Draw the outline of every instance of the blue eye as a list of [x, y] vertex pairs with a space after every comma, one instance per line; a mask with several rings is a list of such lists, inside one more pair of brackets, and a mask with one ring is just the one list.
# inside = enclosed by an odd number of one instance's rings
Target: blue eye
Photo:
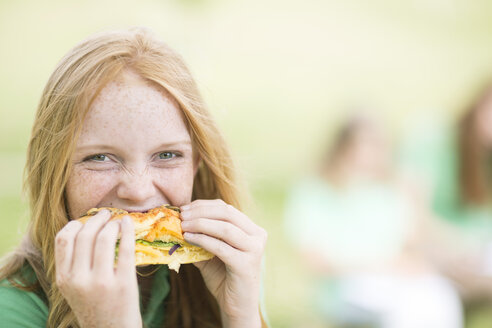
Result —
[[170, 159], [176, 156], [175, 155], [175, 154], [171, 152], [161, 152], [163, 153], [159, 153], [159, 158], [162, 159]]
[[87, 158], [90, 160], [100, 162], [104, 162], [107, 158], [107, 156], [103, 154], [96, 154], [98, 155], [94, 155]]

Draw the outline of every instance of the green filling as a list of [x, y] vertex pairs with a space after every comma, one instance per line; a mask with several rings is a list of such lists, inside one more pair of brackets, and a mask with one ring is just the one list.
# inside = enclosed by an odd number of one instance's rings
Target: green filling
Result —
[[117, 260], [118, 259], [119, 249], [120, 240], [118, 239], [115, 246], [115, 264]]
[[137, 239], [136, 242], [144, 245], [156, 247], [171, 247], [177, 244], [179, 243], [171, 242], [156, 241], [150, 242], [145, 240], [139, 239]]
[[[172, 242], [168, 242], [158, 241], [150, 242], [145, 240], [139, 239], [137, 239], [136, 242], [144, 245], [156, 247], [171, 247], [171, 248], [175, 245], [179, 245], [178, 243]], [[118, 239], [115, 246], [115, 261], [118, 259], [119, 249], [120, 240]]]

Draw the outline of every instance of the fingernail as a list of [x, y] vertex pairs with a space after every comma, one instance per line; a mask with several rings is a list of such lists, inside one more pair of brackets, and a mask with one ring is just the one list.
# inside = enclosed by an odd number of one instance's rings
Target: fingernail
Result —
[[182, 228], [185, 229], [189, 227], [189, 223], [191, 222], [187, 221], [183, 221], [181, 224]]
[[184, 205], [179, 208], [183, 211], [184, 211], [189, 209], [190, 207], [189, 203], [188, 205]]
[[191, 216], [190, 212], [186, 211], [182, 211], [181, 213], [181, 217], [182, 219], [186, 219], [190, 218], [190, 214]]
[[200, 246], [196, 244], [191, 242], [189, 239], [191, 236], [191, 239], [194, 235], [194, 233], [187, 232], [183, 234], [184, 239], [190, 244], [194, 246], [196, 246], [200, 247]]
[[106, 216], [111, 217], [111, 212], [109, 210], [105, 209], [102, 210], [98, 213], [101, 213], [101, 216], [104, 216], [102, 217]]
[[122, 219], [122, 223], [123, 223], [127, 225], [131, 223], [131, 218], [128, 216], [124, 216]]

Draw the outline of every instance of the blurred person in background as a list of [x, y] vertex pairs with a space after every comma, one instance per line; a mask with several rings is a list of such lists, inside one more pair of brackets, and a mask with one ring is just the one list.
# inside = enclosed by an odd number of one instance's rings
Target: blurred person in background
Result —
[[411, 124], [402, 151], [402, 163], [427, 183], [430, 205], [436, 217], [434, 228], [434, 236], [438, 237], [429, 248], [434, 258], [440, 265], [442, 272], [454, 280], [464, 301], [467, 314], [472, 315], [478, 310], [485, 309], [488, 313], [492, 300], [492, 83], [488, 82], [478, 90], [455, 124], [449, 124], [441, 119], [420, 119]]
[[459, 297], [450, 283], [436, 273], [433, 267], [422, 257], [419, 243], [423, 233], [418, 216], [422, 213], [416, 189], [398, 177], [392, 166], [392, 151], [383, 127], [368, 115], [353, 115], [338, 131], [333, 144], [316, 175], [305, 179], [293, 187], [287, 202], [285, 212], [286, 231], [289, 239], [299, 251], [303, 262], [315, 275], [313, 304], [327, 322], [339, 327], [415, 328], [420, 327], [462, 328], [462, 312]]

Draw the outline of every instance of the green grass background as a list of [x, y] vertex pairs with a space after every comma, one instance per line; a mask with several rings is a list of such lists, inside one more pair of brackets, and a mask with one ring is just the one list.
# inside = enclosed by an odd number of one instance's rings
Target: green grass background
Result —
[[[232, 1], [221, 0], [121, 1], [0, 0], [0, 254], [5, 254], [17, 244], [24, 231], [28, 217], [26, 202], [21, 195], [22, 173], [26, 147], [37, 103], [44, 85], [57, 62], [71, 47], [92, 33], [104, 30], [139, 25], [151, 27], [175, 49], [182, 54], [195, 76], [212, 112], [223, 130], [253, 197], [254, 205], [248, 214], [270, 232], [265, 265], [265, 293], [268, 316], [273, 327], [316, 327], [318, 321], [309, 304], [308, 274], [300, 267], [294, 251], [282, 235], [282, 210], [285, 195], [292, 182], [310, 170], [329, 138], [332, 130], [350, 107], [364, 105], [375, 109], [388, 125], [395, 141], [407, 118], [420, 112], [433, 112], [437, 115], [451, 117], [459, 112], [476, 85], [492, 71], [492, 43], [489, 38], [492, 25], [492, 3], [485, 0], [338, 1], [304, 0]], [[469, 327], [489, 327], [491, 320], [485, 314], [475, 317]]]

